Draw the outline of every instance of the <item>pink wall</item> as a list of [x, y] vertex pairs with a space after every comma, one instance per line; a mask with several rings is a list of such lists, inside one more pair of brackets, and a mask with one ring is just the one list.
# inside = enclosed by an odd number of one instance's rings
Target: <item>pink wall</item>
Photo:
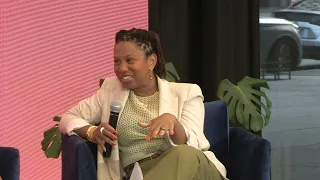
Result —
[[32, 1], [0, 1], [0, 115], [1, 119], [0, 136], [0, 146], [12, 146], [18, 148], [21, 154], [21, 180], [33, 180], [55, 180], [60, 179], [61, 169], [61, 160], [47, 159], [41, 149], [41, 142], [44, 131], [53, 125], [52, 118], [56, 115], [60, 115], [66, 110], [79, 101], [95, 92], [98, 88], [98, 82], [101, 77], [113, 75], [113, 55], [114, 33], [120, 29], [134, 27], [148, 28], [148, 0], [133, 0], [59, 1], [44, 1], [36, 0]]

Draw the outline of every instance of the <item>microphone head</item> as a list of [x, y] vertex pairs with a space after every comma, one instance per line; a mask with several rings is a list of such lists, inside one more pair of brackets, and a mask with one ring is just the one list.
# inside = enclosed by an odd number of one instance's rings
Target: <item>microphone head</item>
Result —
[[120, 112], [122, 108], [122, 103], [120, 101], [116, 100], [117, 101], [112, 101], [110, 106], [110, 110], [111, 112], [120, 113]]

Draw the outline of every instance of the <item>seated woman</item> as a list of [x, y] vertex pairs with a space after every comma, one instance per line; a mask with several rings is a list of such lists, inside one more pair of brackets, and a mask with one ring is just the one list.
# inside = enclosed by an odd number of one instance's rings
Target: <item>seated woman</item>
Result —
[[[130, 30], [122, 30], [116, 33], [114, 51], [114, 70], [116, 77], [106, 78], [100, 89], [92, 96], [82, 101], [63, 115], [60, 124], [60, 131], [65, 134], [76, 134], [99, 145], [97, 172], [99, 180], [120, 179], [129, 179], [135, 161], [140, 164], [145, 180], [217, 180], [226, 179], [226, 170], [222, 163], [208, 150], [210, 145], [203, 133], [204, 117], [204, 99], [200, 87], [194, 84], [180, 83], [174, 83], [164, 80], [165, 74], [165, 63], [158, 35], [150, 31], [134, 28]], [[110, 112], [110, 103], [116, 100], [120, 101], [122, 105], [116, 130], [108, 124]], [[107, 158], [103, 158], [103, 151], [106, 151], [105, 142], [113, 145], [111, 156]]]

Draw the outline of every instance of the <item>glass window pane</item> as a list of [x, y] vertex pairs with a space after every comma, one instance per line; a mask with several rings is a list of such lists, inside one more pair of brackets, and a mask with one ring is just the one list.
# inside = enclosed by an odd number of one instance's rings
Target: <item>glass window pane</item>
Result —
[[320, 66], [320, 0], [260, 0], [260, 66], [261, 78], [266, 79], [270, 86], [271, 90], [266, 92], [273, 104], [270, 122], [263, 130], [263, 137], [267, 139], [271, 142], [272, 150], [271, 165], [272, 163], [272, 180], [279, 180], [319, 179], [320, 175]]

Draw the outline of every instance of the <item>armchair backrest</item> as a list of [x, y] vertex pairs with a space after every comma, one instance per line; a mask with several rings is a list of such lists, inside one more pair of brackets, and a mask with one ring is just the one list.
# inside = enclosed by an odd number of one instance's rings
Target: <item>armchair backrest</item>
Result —
[[205, 114], [204, 129], [204, 133], [207, 139], [209, 140], [210, 144], [210, 151], [214, 152], [218, 159], [226, 166], [228, 166], [229, 158], [229, 121], [228, 114], [227, 105], [224, 101], [220, 100], [217, 101], [205, 102]]
[[4, 180], [8, 179], [13, 180], [19, 180], [20, 178], [20, 154], [18, 149], [11, 147], [0, 147], [0, 177]]

